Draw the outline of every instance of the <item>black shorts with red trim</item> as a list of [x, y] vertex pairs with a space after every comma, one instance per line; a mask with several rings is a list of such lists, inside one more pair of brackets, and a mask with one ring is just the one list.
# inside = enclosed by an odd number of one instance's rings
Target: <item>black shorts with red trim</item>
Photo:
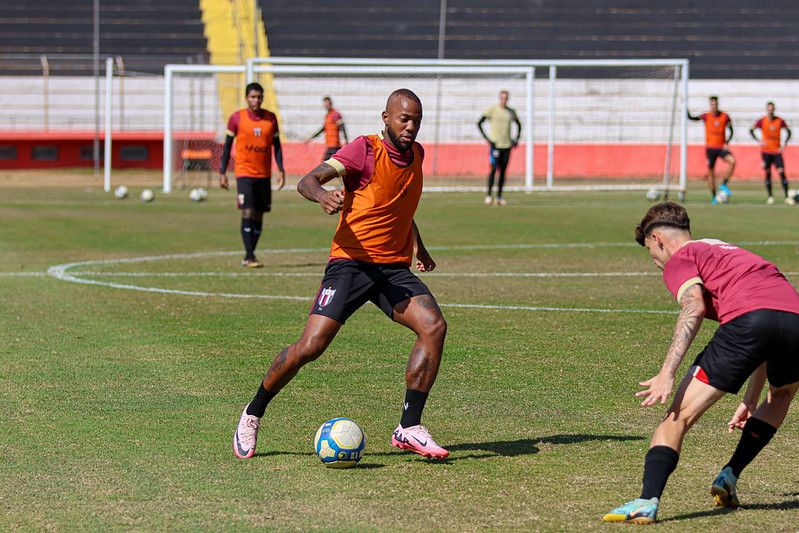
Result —
[[270, 212], [272, 199], [271, 178], [237, 177], [237, 203], [239, 209], [251, 209], [261, 212]]
[[426, 294], [432, 295], [428, 287], [403, 263], [391, 264], [377, 264], [344, 259], [332, 261], [327, 265], [321, 287], [314, 301], [310, 314], [317, 314], [331, 318], [343, 324], [358, 309], [369, 300], [377, 306], [391, 319], [394, 308], [400, 303], [413, 297]]
[[779, 387], [799, 381], [799, 314], [789, 312], [763, 309], [746, 313], [719, 327], [710, 341], [698, 355], [690, 371], [695, 378], [720, 390], [730, 393], [736, 394], [749, 377], [763, 362], [767, 362], [767, 376], [770, 384]]
[[714, 169], [717, 158], [723, 159], [732, 153], [730, 151], [722, 148], [706, 148], [707, 164], [709, 169]]
[[784, 169], [784, 163], [783, 159], [782, 154], [775, 154], [771, 153], [761, 152], [762, 158], [762, 168], [766, 170], [770, 169], [772, 165], [778, 169]]

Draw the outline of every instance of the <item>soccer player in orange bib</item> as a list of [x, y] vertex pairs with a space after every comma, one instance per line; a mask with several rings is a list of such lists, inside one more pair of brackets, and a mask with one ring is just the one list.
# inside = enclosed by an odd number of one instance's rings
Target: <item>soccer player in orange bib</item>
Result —
[[219, 183], [222, 188], [228, 189], [229, 184], [226, 172], [234, 139], [236, 139], [235, 160], [235, 174], [237, 182], [237, 203], [241, 213], [241, 234], [245, 249], [245, 255], [241, 265], [251, 268], [263, 267], [254, 254], [262, 229], [263, 213], [271, 211], [271, 195], [272, 149], [279, 172], [276, 184], [278, 191], [284, 186], [285, 178], [277, 119], [272, 112], [262, 109], [264, 94], [263, 87], [257, 83], [249, 83], [245, 91], [248, 107], [232, 114], [228, 122], [226, 134], [226, 140], [221, 162]]
[[[409, 270], [415, 254], [415, 267], [422, 272], [432, 271], [436, 265], [424, 245], [413, 217], [421, 197], [423, 149], [415, 140], [422, 120], [422, 104], [414, 93], [404, 88], [391, 92], [382, 115], [385, 128], [380, 134], [359, 137], [303, 177], [298, 185], [299, 194], [319, 204], [326, 214], [341, 213], [325, 273], [300, 339], [276, 356], [253, 399], [243, 410], [233, 438], [234, 453], [242, 459], [254, 455], [260, 422], [268, 403], [294, 377], [301, 367], [321, 356], [347, 319], [366, 302], [371, 301], [394, 321], [412, 330], [417, 336], [406, 369], [406, 390], [401, 419], [391, 438], [392, 445], [432, 458], [446, 458], [450, 453], [435, 442], [421, 422], [422, 411], [440, 366], [447, 325], [436, 301], [425, 284]], [[327, 190], [321, 186], [338, 177], [343, 177], [344, 190]]]
[[323, 101], [324, 108], [327, 112], [325, 116], [323, 126], [316, 132], [304, 141], [306, 144], [322, 133], [325, 133], [325, 140], [326, 150], [323, 161], [330, 159], [342, 146], [341, 137], [343, 137], [345, 145], [348, 141], [344, 120], [339, 111], [333, 108], [332, 101], [329, 96], [324, 96]]
[[706, 151], [708, 170], [707, 180], [712, 197], [712, 203], [718, 203], [715, 184], [715, 162], [719, 157], [728, 164], [727, 172], [719, 188], [728, 198], [731, 194], [728, 182], [734, 170], [736, 162], [735, 158], [728, 148], [733, 135], [733, 128], [731, 119], [727, 113], [719, 110], [718, 96], [709, 96], [710, 111], [694, 117], [688, 111], [688, 119], [695, 121], [705, 121]]
[[[774, 202], [771, 183], [771, 166], [775, 167], [781, 178], [782, 187], [785, 195], [785, 203], [792, 206], [796, 203], [794, 198], [789, 197], [788, 190], [788, 182], [784, 172], [783, 150], [791, 136], [791, 131], [783, 119], [774, 115], [775, 106], [773, 102], [768, 102], [766, 106], [767, 114], [754, 123], [750, 130], [750, 134], [761, 146], [762, 165], [765, 175], [765, 183], [768, 195], [767, 204], [771, 206]], [[787, 135], [783, 144], [781, 138], [782, 129], [786, 129]], [[755, 129], [761, 129], [761, 139], [756, 138]]]

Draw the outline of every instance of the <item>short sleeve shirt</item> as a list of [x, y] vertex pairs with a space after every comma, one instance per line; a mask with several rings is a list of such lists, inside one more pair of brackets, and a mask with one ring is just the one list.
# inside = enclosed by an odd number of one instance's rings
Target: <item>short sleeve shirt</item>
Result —
[[686, 289], [695, 284], [702, 284], [706, 291], [707, 310], [706, 317], [724, 324], [748, 312], [760, 309], [767, 309], [799, 313], [799, 294], [779, 271], [774, 264], [749, 251], [716, 239], [702, 239], [689, 242], [676, 251], [665, 265], [663, 279], [668, 289], [678, 301]]

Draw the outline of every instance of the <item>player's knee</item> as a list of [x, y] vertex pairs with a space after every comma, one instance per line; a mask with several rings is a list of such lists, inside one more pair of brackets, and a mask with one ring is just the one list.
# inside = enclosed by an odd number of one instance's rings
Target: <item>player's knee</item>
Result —
[[426, 320], [424, 324], [422, 334], [437, 340], [443, 341], [446, 335], [448, 324], [442, 315], [439, 313], [434, 315], [433, 315]]
[[294, 353], [295, 357], [300, 364], [305, 364], [314, 360], [321, 356], [327, 345], [321, 337], [311, 336], [309, 337], [304, 337], [296, 343]]

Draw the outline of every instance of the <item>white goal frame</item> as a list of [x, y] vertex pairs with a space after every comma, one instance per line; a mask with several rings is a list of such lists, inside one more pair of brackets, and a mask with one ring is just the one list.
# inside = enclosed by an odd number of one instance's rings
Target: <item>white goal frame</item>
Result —
[[[679, 109], [679, 117], [673, 127], [678, 127], [678, 139], [674, 140], [670, 130], [662, 187], [684, 196], [686, 188], [687, 162], [687, 102], [689, 71], [689, 61], [685, 59], [641, 60], [637, 59], [621, 60], [441, 60], [272, 57], [258, 57], [247, 60], [246, 65], [226, 66], [202, 65], [165, 65], [164, 171], [163, 192], [168, 193], [172, 191], [174, 168], [173, 155], [173, 76], [180, 73], [244, 73], [246, 82], [254, 81], [257, 74], [317, 74], [321, 75], [374, 74], [473, 75], [486, 74], [526, 76], [526, 94], [514, 96], [527, 102], [523, 128], [525, 143], [525, 170], [524, 187], [518, 189], [528, 192], [570, 190], [626, 190], [647, 189], [653, 186], [651, 180], [644, 184], [574, 185], [554, 185], [555, 108], [557, 97], [554, 89], [559, 67], [671, 67], [675, 69], [674, 84], [674, 97]], [[550, 89], [548, 108], [547, 152], [547, 171], [544, 185], [537, 185], [534, 176], [534, 147], [535, 143], [534, 98], [535, 71], [544, 68], [548, 69]], [[678, 183], [670, 180], [671, 147], [676, 144], [679, 148]]]

